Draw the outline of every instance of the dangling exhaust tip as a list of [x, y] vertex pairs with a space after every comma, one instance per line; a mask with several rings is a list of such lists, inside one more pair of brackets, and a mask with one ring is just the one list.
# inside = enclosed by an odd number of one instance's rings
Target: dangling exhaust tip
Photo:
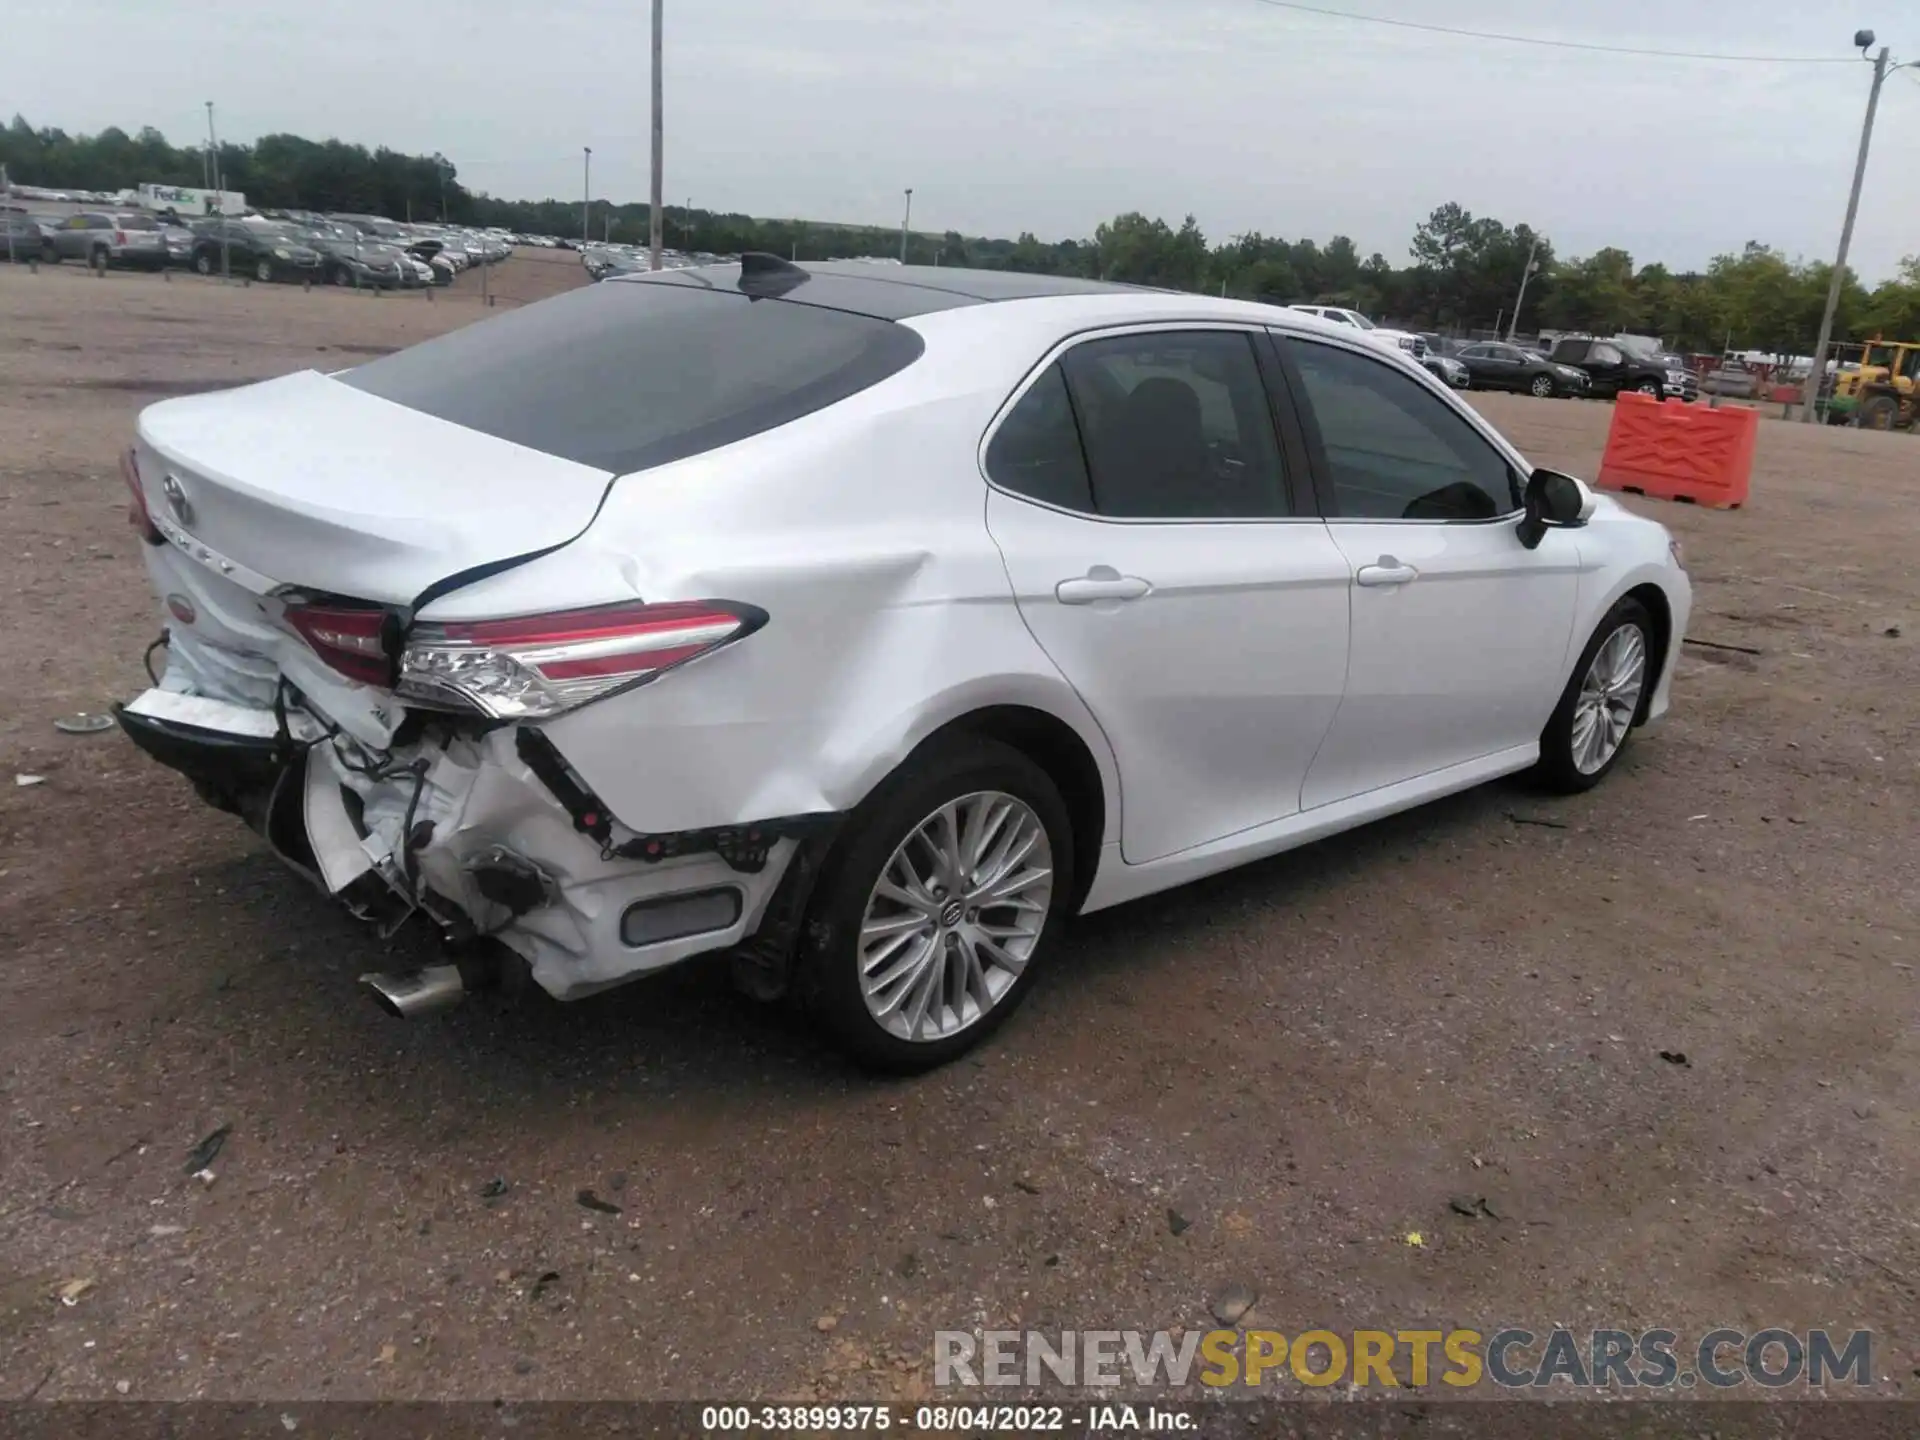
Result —
[[398, 1018], [408, 1019], [453, 1008], [465, 998], [468, 987], [458, 964], [442, 964], [407, 972], [377, 972], [359, 977], [381, 1009]]

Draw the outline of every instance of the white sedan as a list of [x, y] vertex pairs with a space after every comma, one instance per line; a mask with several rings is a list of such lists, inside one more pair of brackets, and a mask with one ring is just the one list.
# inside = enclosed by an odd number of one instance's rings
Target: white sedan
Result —
[[567, 1000], [718, 950], [755, 992], [792, 991], [862, 1061], [894, 1069], [926, 1068], [973, 1046], [1015, 1007], [1068, 916], [1117, 905], [1520, 770], [1567, 791], [1596, 784], [1632, 731], [1665, 712], [1691, 590], [1668, 532], [1524, 457], [1431, 377], [1351, 331], [1279, 308], [1054, 277], [854, 264], [795, 265], [757, 254], [737, 264], [617, 277], [332, 375], [310, 372], [149, 407], [127, 462], [134, 521], [166, 619], [165, 673], [118, 714], [135, 743], [250, 824], [316, 885], [382, 925], [420, 916], [453, 942], [445, 965], [368, 979], [381, 1003], [403, 1015], [438, 1007], [513, 965]]

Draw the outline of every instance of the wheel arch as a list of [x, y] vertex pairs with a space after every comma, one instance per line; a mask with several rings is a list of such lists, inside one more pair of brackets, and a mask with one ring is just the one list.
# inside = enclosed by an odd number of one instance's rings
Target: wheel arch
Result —
[[1673, 642], [1673, 619], [1671, 602], [1664, 589], [1657, 584], [1647, 580], [1628, 589], [1620, 598], [1637, 600], [1647, 610], [1654, 629], [1652, 640], [1653, 654], [1648, 668], [1649, 682], [1644, 685], [1634, 723], [1637, 727], [1645, 723], [1659, 679], [1666, 671]]
[[904, 763], [911, 764], [914, 755], [959, 733], [995, 740], [1022, 752], [1049, 775], [1066, 806], [1073, 833], [1074, 888], [1068, 913], [1077, 913], [1090, 889], [1102, 853], [1108, 818], [1108, 802], [1102, 770], [1090, 746], [1072, 726], [1051, 713], [1024, 704], [988, 705], [951, 719], [923, 739]]

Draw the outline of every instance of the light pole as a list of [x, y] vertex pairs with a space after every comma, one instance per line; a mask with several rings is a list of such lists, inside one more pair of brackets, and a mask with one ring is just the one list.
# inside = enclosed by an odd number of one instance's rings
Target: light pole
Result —
[[216, 215], [221, 216], [221, 271], [223, 284], [230, 280], [230, 237], [227, 222], [224, 217], [222, 197], [222, 177], [218, 161], [217, 142], [214, 125], [214, 103], [210, 99], [206, 103], [209, 131], [209, 163], [212, 174], [212, 186], [214, 196], [210, 209]]
[[1536, 235], [1531, 243], [1528, 256], [1519, 287], [1514, 311], [1508, 327], [1507, 338], [1510, 344], [1514, 339], [1522, 306], [1530, 278], [1539, 268], [1535, 258], [1538, 246], [1538, 238]]
[[583, 202], [582, 239], [583, 245], [590, 244], [590, 172], [591, 146], [583, 146]]
[[911, 200], [913, 192], [912, 187], [906, 187], [905, 192], [905, 208], [901, 231], [901, 263], [905, 265], [907, 257], [908, 236], [911, 211]]
[[[1861, 194], [1877, 107], [1886, 76], [1891, 70], [1908, 68], [1916, 62], [1891, 67], [1888, 47], [1882, 46], [1873, 61], [1874, 70], [1848, 203], [1846, 209], [1836, 258], [1814, 352], [1803, 395], [1802, 423], [1813, 423], [1818, 398], [1825, 376], [1826, 360], [1838, 305], [1843, 291], [1847, 259]], [[1863, 58], [1876, 39], [1873, 31], [1863, 29], [1855, 33], [1854, 43], [1861, 50]]]
[[209, 141], [203, 168], [203, 182], [209, 190], [216, 188], [214, 184], [213, 111], [213, 102], [209, 99], [204, 103], [207, 111], [209, 131]]
[[650, 268], [655, 271], [662, 269], [664, 234], [663, 196], [663, 0], [653, 0], [651, 38], [652, 65], [651, 122], [650, 249]]

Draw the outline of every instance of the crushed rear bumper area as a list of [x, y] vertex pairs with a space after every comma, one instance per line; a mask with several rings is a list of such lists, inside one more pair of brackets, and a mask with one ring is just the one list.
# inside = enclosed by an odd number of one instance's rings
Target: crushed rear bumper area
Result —
[[136, 747], [186, 777], [209, 803], [239, 816], [291, 866], [363, 918], [389, 932], [417, 914], [453, 940], [494, 938], [525, 958], [533, 978], [556, 999], [578, 998], [708, 951], [736, 949], [756, 935], [804, 837], [781, 826], [755, 833], [751, 846], [717, 845], [724, 835], [642, 836], [618, 826], [587, 793], [568, 790], [564, 760], [538, 733], [431, 721], [384, 752], [372, 754], [293, 698], [271, 709], [156, 688], [115, 709], [115, 718]]

